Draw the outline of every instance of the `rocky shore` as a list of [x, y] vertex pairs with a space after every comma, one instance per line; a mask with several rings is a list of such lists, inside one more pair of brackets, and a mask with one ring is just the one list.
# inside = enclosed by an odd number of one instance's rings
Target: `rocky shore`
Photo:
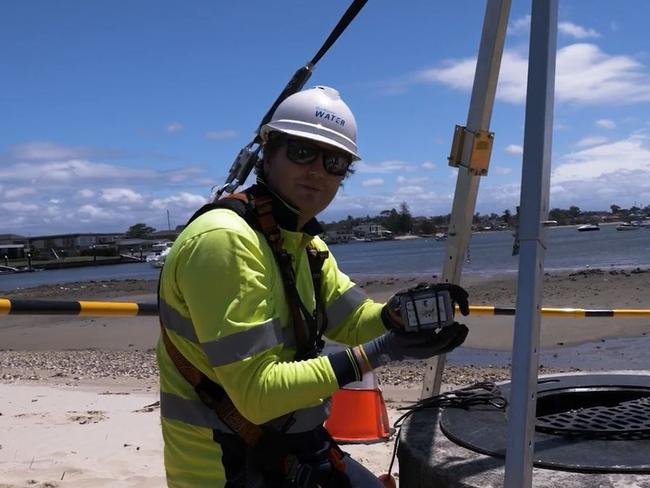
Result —
[[[84, 350], [80, 351], [0, 351], [0, 379], [4, 382], [24, 381], [43, 382], [54, 382], [68, 384], [78, 384], [91, 383], [106, 380], [126, 381], [146, 387], [157, 387], [158, 371], [153, 350], [141, 351], [109, 351]], [[443, 383], [452, 386], [466, 385], [482, 381], [502, 381], [510, 378], [510, 369], [506, 367], [480, 367], [468, 366], [446, 366], [443, 377]], [[405, 361], [380, 368], [376, 371], [380, 385], [400, 386], [408, 388], [419, 387], [423, 381], [424, 361]], [[540, 374], [547, 374], [564, 371], [552, 368], [540, 368]]]

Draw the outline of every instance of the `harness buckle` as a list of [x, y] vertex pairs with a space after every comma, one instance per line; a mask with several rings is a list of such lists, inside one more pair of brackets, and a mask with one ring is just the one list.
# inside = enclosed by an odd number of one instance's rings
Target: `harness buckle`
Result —
[[303, 463], [299, 463], [294, 456], [292, 464], [288, 473], [288, 478], [290, 481], [291, 488], [313, 488], [312, 475], [315, 469], [309, 464]]

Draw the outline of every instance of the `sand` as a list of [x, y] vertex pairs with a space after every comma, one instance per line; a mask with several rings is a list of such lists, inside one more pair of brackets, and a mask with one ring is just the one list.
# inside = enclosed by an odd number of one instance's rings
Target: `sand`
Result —
[[[0, 487], [150, 487], [165, 486], [159, 418], [157, 372], [152, 352], [159, 332], [156, 318], [86, 318], [55, 316], [0, 316]], [[545, 276], [544, 305], [586, 308], [650, 308], [650, 270], [586, 270], [578, 273], [555, 273]], [[573, 345], [597, 340], [604, 350], [619, 337], [642, 337], [650, 332], [650, 319], [590, 319], [544, 319], [542, 326], [542, 348], [569, 348]], [[152, 302], [155, 298], [155, 282], [130, 280], [59, 285], [12, 291], [4, 296], [11, 298], [83, 299]], [[419, 398], [423, 362], [406, 362], [381, 368], [377, 373], [389, 417], [393, 422], [400, 414], [397, 408]], [[504, 317], [464, 317], [471, 330], [465, 345], [477, 349], [509, 350], [512, 343], [512, 319]], [[515, 306], [516, 276], [503, 276], [489, 279], [469, 276], [462, 281], [469, 291], [472, 304]], [[506, 380], [509, 376], [509, 367], [475, 367], [468, 363], [446, 367], [443, 381], [446, 389], [483, 380]], [[373, 298], [383, 300], [397, 290], [431, 277], [417, 276], [403, 277], [355, 276], [355, 280]], [[344, 446], [346, 450], [377, 474], [387, 472], [393, 445], [392, 440], [380, 444]], [[562, 369], [544, 368], [543, 374]], [[643, 354], [631, 348], [628, 354]], [[393, 471], [398, 474], [397, 462]]]

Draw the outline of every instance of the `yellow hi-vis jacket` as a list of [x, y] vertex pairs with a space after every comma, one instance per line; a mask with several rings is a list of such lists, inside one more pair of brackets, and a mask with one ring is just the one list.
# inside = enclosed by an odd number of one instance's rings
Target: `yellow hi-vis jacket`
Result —
[[[203, 214], [190, 224], [175, 241], [162, 270], [160, 288], [160, 316], [170, 338], [179, 351], [208, 377], [223, 387], [241, 414], [256, 425], [274, 421], [281, 426], [282, 416], [298, 410], [289, 432], [308, 431], [321, 424], [326, 419], [322, 403], [340, 387], [328, 358], [324, 356], [302, 361], [294, 361], [295, 345], [293, 329], [281, 274], [271, 249], [262, 234], [254, 230], [235, 212], [225, 209], [216, 209]], [[220, 447], [213, 439], [213, 429], [230, 432], [210, 409], [199, 400], [191, 386], [180, 374], [159, 340], [157, 351], [160, 374], [162, 430], [165, 443], [164, 456], [168, 486], [174, 488], [223, 487], [225, 483]], [[380, 318], [382, 304], [372, 302], [338, 267], [332, 255], [323, 264], [321, 296], [329, 319], [325, 337], [353, 346], [369, 340], [385, 331]], [[292, 256], [298, 291], [308, 311], [315, 308], [313, 284], [306, 251], [307, 243], [312, 242], [318, 250], [328, 250], [321, 238], [281, 229], [285, 249]]]

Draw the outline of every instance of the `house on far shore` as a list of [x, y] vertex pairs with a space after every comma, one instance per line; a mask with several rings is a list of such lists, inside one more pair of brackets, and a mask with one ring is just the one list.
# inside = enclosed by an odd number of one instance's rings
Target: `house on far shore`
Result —
[[99, 248], [107, 248], [114, 247], [117, 240], [123, 238], [123, 233], [76, 233], [70, 234], [48, 235], [28, 237], [28, 247], [35, 259], [48, 259], [59, 256], [64, 257], [79, 256], [87, 253]]
[[325, 232], [322, 236], [323, 240], [328, 244], [332, 244], [345, 243], [352, 241], [357, 240], [357, 239], [353, 231], [349, 230], [341, 229], [336, 230], [330, 230]]
[[24, 258], [27, 250], [27, 238], [21, 235], [9, 234], [0, 234], [0, 259], [20, 259]]
[[393, 239], [393, 233], [381, 225], [379, 224], [362, 224], [353, 227], [354, 235], [358, 238], [363, 239], [367, 241], [384, 240], [388, 240]]

